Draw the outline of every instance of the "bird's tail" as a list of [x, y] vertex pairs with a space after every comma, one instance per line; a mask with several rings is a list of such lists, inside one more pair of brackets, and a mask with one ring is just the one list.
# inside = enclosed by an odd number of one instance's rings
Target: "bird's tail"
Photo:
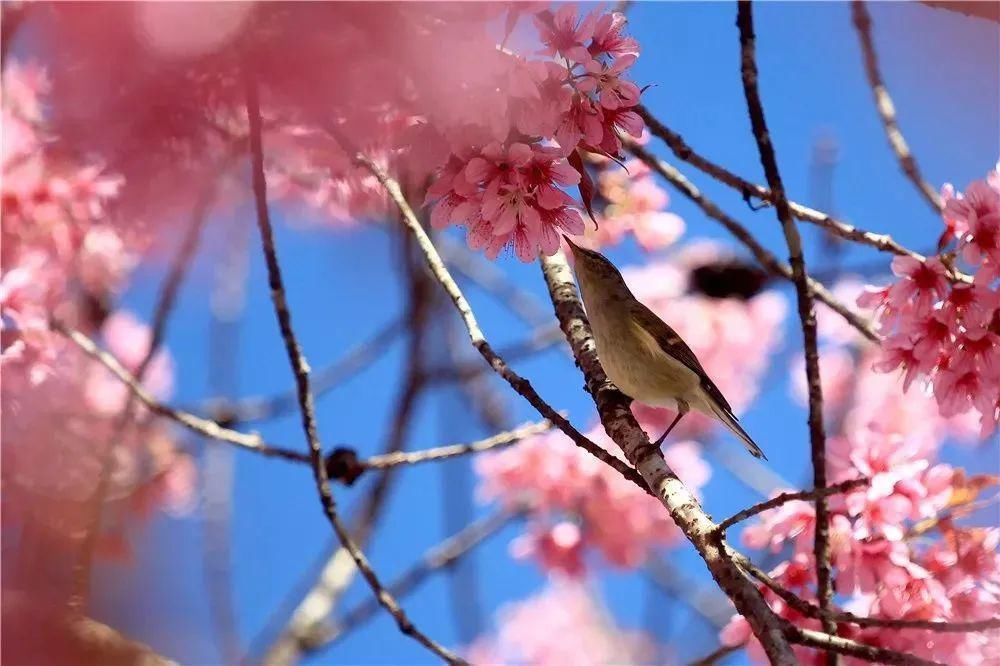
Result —
[[768, 459], [763, 452], [746, 431], [741, 426], [734, 415], [728, 410], [716, 404], [712, 401], [710, 404], [712, 410], [718, 419], [724, 424], [739, 438], [750, 453], [756, 457], [766, 460]]

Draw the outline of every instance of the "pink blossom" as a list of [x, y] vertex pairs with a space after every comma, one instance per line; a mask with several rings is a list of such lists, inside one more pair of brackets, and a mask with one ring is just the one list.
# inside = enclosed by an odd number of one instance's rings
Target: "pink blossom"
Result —
[[890, 288], [888, 295], [889, 302], [897, 307], [912, 303], [919, 312], [929, 309], [932, 304], [944, 296], [948, 288], [947, 270], [938, 258], [930, 258], [923, 262], [908, 256], [896, 256], [892, 262], [893, 273], [902, 279]]
[[596, 92], [602, 108], [608, 110], [613, 111], [623, 107], [633, 107], [638, 104], [640, 92], [638, 86], [632, 82], [622, 79], [622, 74], [636, 61], [637, 57], [631, 54], [618, 57], [609, 65], [605, 65], [593, 60], [586, 65], [587, 78], [581, 80], [578, 84], [579, 89], [588, 92]]
[[649, 638], [639, 632], [622, 630], [613, 624], [607, 611], [601, 607], [593, 592], [581, 582], [563, 580], [552, 583], [537, 596], [502, 608], [498, 615], [495, 635], [482, 637], [466, 652], [470, 662], [479, 666], [515, 663], [536, 666], [561, 666], [565, 664], [584, 666], [599, 666], [612, 663], [648, 663], [654, 656], [653, 645]]
[[639, 43], [633, 38], [624, 36], [622, 32], [627, 22], [625, 15], [620, 12], [603, 13], [598, 19], [593, 30], [593, 40], [589, 48], [590, 55], [595, 58], [603, 54], [607, 54], [615, 57], [627, 55], [639, 55]]
[[561, 55], [578, 63], [588, 63], [592, 58], [585, 44], [592, 38], [597, 18], [595, 13], [588, 14], [579, 21], [576, 7], [572, 4], [561, 4], [555, 14], [546, 11], [537, 14], [534, 20], [541, 40], [548, 47], [542, 52], [548, 55]]

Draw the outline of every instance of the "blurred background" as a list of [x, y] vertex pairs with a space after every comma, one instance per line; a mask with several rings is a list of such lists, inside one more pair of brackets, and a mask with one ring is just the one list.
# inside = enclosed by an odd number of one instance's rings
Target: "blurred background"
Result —
[[[271, 645], [332, 552], [333, 542], [308, 469], [209, 443], [180, 434], [196, 454], [198, 473], [195, 504], [177, 515], [158, 513], [127, 528], [128, 553], [97, 561], [92, 584], [92, 616], [186, 664], [220, 664], [226, 639], [253, 653]], [[395, 432], [412, 449], [472, 440], [537, 418], [532, 408], [491, 375], [483, 381], [408, 380], [413, 348], [430, 369], [482, 362], [469, 346], [455, 312], [431, 282], [427, 330], [422, 340], [412, 340], [407, 254], [402, 235], [375, 223], [332, 227], [290, 208], [275, 207], [278, 243], [299, 339], [317, 376], [363, 344], [373, 356], [317, 396], [317, 414], [324, 445], [353, 447], [363, 457], [380, 452]], [[900, 171], [875, 112], [848, 6], [840, 3], [760, 3], [755, 10], [762, 93], [786, 188], [792, 197], [894, 238], [919, 252], [932, 252], [942, 225]], [[912, 3], [875, 3], [870, 6], [883, 75], [893, 95], [903, 131], [930, 184], [963, 187], [992, 168], [1000, 154], [1000, 34], [996, 23]], [[205, 399], [282, 395], [294, 385], [273, 314], [251, 206], [246, 203], [212, 216], [164, 341], [175, 365], [173, 403], [205, 413], [213, 407]], [[705, 156], [757, 181], [763, 181], [741, 87], [734, 3], [635, 3], [628, 8], [629, 28], [644, 49], [632, 72], [647, 106]], [[761, 489], [811, 486], [806, 411], [791, 387], [802, 339], [790, 284], [768, 284], [787, 302], [783, 341], [771, 357], [761, 391], [740, 420], [771, 457], [762, 465], [746, 456], [732, 437], [720, 436], [703, 451], [712, 475], [701, 491], [706, 511], [719, 519], [762, 499]], [[644, 631], [666, 649], [662, 662], [687, 662], [712, 652], [730, 611], [693, 550], [683, 543], [662, 552], [658, 564], [623, 573], [597, 563], [587, 581], [621, 626]], [[510, 544], [524, 527], [514, 520], [451, 567], [431, 575], [402, 602], [418, 626], [447, 646], [465, 646], [493, 628], [498, 609], [531, 596], [545, 581], [536, 564], [510, 557]], [[497, 508], [479, 497], [472, 457], [404, 469], [395, 475], [366, 551], [384, 580], [393, 581], [443, 539]], [[539, 268], [504, 255], [493, 266], [528, 302], [527, 322], [454, 265], [487, 337], [499, 350], [522, 342], [552, 316]], [[379, 612], [329, 647], [303, 658], [308, 664], [431, 663], [431, 654], [399, 633], [392, 619]], [[597, 422], [592, 401], [562, 339], [511, 364], [575, 424], [587, 428]], [[813, 227], [801, 224], [810, 270], [830, 283], [847, 274], [878, 285], [887, 273], [887, 255], [832, 242]], [[785, 244], [772, 209], [752, 212], [736, 193], [689, 168], [688, 177], [781, 257]], [[668, 210], [683, 218], [686, 229], [679, 245], [709, 238], [746, 255], [715, 222], [673, 191]], [[122, 305], [148, 321], [165, 268], [165, 260], [153, 258], [139, 267]], [[240, 423], [287, 447], [305, 450], [298, 414], [293, 405], [270, 418]], [[996, 442], [944, 446], [941, 459], [975, 472], [1000, 472]], [[353, 486], [333, 489], [349, 517], [377, 480], [368, 474]], [[646, 255], [631, 239], [607, 252], [620, 267], [644, 263]], [[370, 590], [356, 577], [333, 616], [368, 602]], [[38, 55], [29, 30], [5, 47], [8, 57]], [[462, 232], [451, 228], [441, 246], [465, 244]], [[996, 505], [986, 508], [981, 524], [998, 523]], [[725, 663], [747, 663], [743, 652]], [[655, 139], [650, 150], [669, 156]]]

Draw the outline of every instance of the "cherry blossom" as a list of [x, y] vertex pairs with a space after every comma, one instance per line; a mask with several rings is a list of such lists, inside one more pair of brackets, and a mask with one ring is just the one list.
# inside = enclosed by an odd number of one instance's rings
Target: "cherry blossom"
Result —
[[580, 583], [560, 581], [551, 584], [534, 597], [502, 608], [498, 614], [496, 634], [478, 639], [467, 651], [466, 656], [471, 663], [484, 666], [515, 663], [537, 666], [556, 666], [564, 664], [597, 665], [613, 663], [648, 663], [655, 657], [655, 645], [643, 633], [623, 630], [614, 625], [591, 591]]

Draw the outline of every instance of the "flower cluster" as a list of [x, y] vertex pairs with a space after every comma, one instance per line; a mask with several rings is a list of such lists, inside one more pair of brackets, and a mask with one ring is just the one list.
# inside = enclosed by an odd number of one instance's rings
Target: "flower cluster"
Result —
[[872, 288], [859, 299], [859, 304], [875, 308], [881, 329], [886, 336], [883, 355], [876, 365], [880, 371], [888, 372], [901, 368], [904, 372], [904, 391], [917, 377], [929, 382], [943, 415], [951, 416], [974, 410], [980, 414], [982, 436], [992, 432], [1000, 421], [1000, 173], [994, 171], [984, 180], [970, 184], [963, 195], [947, 188], [944, 215], [947, 232], [956, 242], [955, 252], [974, 272], [972, 284], [955, 282], [955, 253], [929, 258], [923, 261], [908, 256], [896, 257], [891, 267], [898, 280], [885, 288]]
[[[827, 407], [837, 434], [828, 441], [827, 473], [831, 484], [864, 476], [869, 483], [830, 500], [831, 560], [837, 592], [845, 609], [858, 615], [888, 619], [960, 621], [990, 618], [1000, 611], [1000, 558], [996, 551], [1000, 530], [957, 526], [956, 518], [972, 513], [981, 492], [998, 481], [990, 477], [966, 478], [962, 471], [934, 461], [938, 445], [946, 435], [964, 432], [960, 422], [938, 415], [933, 396], [902, 395], [892, 378], [869, 369], [857, 372], [858, 362], [840, 349], [823, 351], [824, 394], [834, 398]], [[790, 502], [767, 512], [742, 532], [745, 545], [784, 554], [786, 559], [771, 571], [772, 578], [804, 599], [815, 599], [816, 572], [812, 551], [815, 528], [814, 506], [806, 502]], [[948, 633], [839, 625], [845, 636], [951, 663], [981, 663], [990, 650], [1000, 649], [995, 636], [978, 633]], [[756, 659], [765, 661], [743, 618], [735, 617], [723, 632], [722, 639], [733, 646], [747, 641]], [[803, 617], [768, 589], [763, 593], [776, 611], [799, 626], [819, 628], [817, 621]], [[878, 350], [864, 351], [859, 366], [869, 368]], [[816, 654], [802, 649], [799, 655], [803, 663], [819, 662]], [[851, 366], [834, 373], [847, 360]]]
[[669, 203], [669, 194], [657, 184], [648, 167], [640, 160], [628, 160], [623, 168], [613, 161], [601, 156], [592, 156], [591, 161], [597, 163], [599, 171], [596, 179], [598, 196], [594, 199], [604, 204], [598, 213], [596, 227], [587, 231], [586, 236], [579, 242], [594, 249], [619, 244], [627, 233], [632, 233], [642, 249], [649, 251], [664, 249], [672, 245], [684, 232], [684, 222], [677, 214], [665, 211]]
[[452, 155], [428, 192], [428, 202], [435, 201], [431, 220], [437, 228], [459, 223], [467, 228], [469, 245], [494, 259], [503, 248], [512, 246], [521, 261], [532, 261], [539, 252], [551, 255], [559, 248], [559, 231], [577, 236], [585, 231], [575, 200], [561, 189], [578, 183], [587, 176], [580, 156], [582, 152], [617, 156], [621, 149], [620, 131], [638, 138], [642, 133], [642, 121], [632, 109], [639, 103], [640, 89], [623, 76], [639, 55], [636, 41], [623, 35], [625, 20], [623, 14], [593, 12], [581, 17], [573, 5], [563, 5], [554, 13], [544, 9], [532, 17], [548, 60], [531, 60], [497, 49], [479, 85], [502, 94], [503, 103], [492, 104], [475, 124], [469, 114], [461, 119], [463, 132], [451, 132]]
[[651, 663], [655, 657], [655, 645], [646, 635], [635, 631], [626, 631], [616, 627], [590, 591], [579, 582], [557, 581], [532, 598], [500, 609], [495, 635], [478, 639], [465, 653], [470, 663], [485, 666], [504, 664], [527, 664], [533, 666], [558, 666], [568, 663], [583, 666], [610, 664]]
[[[528, 439], [511, 448], [476, 459], [477, 470], [481, 478], [480, 494], [487, 499], [497, 499], [510, 506], [528, 505], [531, 519], [527, 533], [516, 540], [512, 547], [515, 556], [533, 558], [544, 570], [577, 577], [586, 571], [585, 556], [588, 551], [597, 551], [608, 563], [621, 568], [634, 568], [644, 561], [651, 548], [676, 543], [681, 535], [659, 502], [615, 471], [578, 447], [562, 433], [551, 432]], [[697, 489], [707, 482], [711, 471], [700, 457], [697, 445], [691, 442], [680, 442], [665, 449], [666, 460], [691, 489]], [[586, 434], [590, 439], [614, 451], [618, 450], [599, 426]]]
[[[123, 430], [120, 424], [128, 390], [100, 364], [90, 360], [49, 329], [49, 317], [57, 316], [76, 327], [101, 336], [113, 353], [135, 372], [147, 353], [151, 336], [149, 328], [124, 311], [112, 311], [108, 303], [117, 295], [147, 243], [140, 234], [122, 228], [111, 211], [124, 181], [93, 164], [83, 164], [52, 146], [48, 120], [42, 112], [49, 83], [43, 70], [16, 62], [5, 63], [3, 75], [2, 216], [2, 273], [0, 277], [0, 325], [3, 335], [3, 415], [5, 519], [12, 524], [29, 524], [43, 534], [57, 559], [89, 528], [93, 510], [88, 502], [97, 484], [107, 443], [117, 442], [109, 495], [133, 513], [145, 514], [153, 507], [179, 512], [189, 505], [193, 489], [193, 463], [177, 449], [169, 429], [157, 424]], [[146, 387], [156, 395], [169, 394], [173, 375], [169, 357], [161, 352], [152, 358], [146, 373]], [[104, 545], [119, 542], [127, 510], [100, 542]]]

